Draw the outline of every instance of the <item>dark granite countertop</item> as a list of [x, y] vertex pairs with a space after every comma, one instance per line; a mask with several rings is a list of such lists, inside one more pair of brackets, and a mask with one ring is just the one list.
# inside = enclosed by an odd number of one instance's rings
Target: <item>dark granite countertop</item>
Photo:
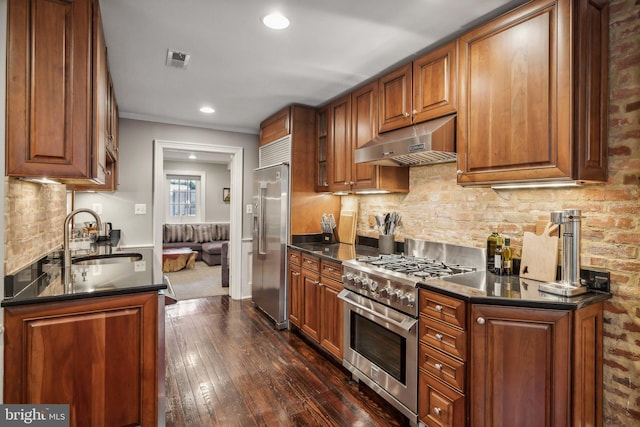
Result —
[[[563, 309], [574, 310], [609, 299], [610, 293], [594, 291], [575, 297], [563, 297], [539, 291], [538, 287], [542, 282], [529, 279], [522, 279], [516, 275], [502, 276], [483, 271], [437, 279], [429, 279], [419, 284], [421, 288], [434, 291], [476, 304], [506, 305], [511, 306], [552, 309]], [[312, 254], [328, 260], [340, 262], [363, 256], [379, 256], [378, 248], [363, 245], [327, 244], [313, 243], [298, 243], [290, 245], [291, 248]]]
[[610, 299], [610, 293], [594, 291], [572, 297], [565, 297], [540, 291], [539, 286], [543, 283], [535, 280], [521, 278], [517, 276], [502, 276], [483, 271], [436, 279], [429, 279], [420, 284], [421, 288], [434, 291], [454, 297], [463, 299], [475, 304], [487, 304], [537, 308], [574, 310]]
[[[55, 251], [21, 270], [15, 274], [5, 277], [5, 296], [0, 305], [4, 307], [105, 296], [109, 296], [161, 290], [167, 288], [167, 284], [154, 284], [153, 275], [153, 248], [129, 248], [121, 250], [104, 245], [94, 249], [91, 255], [138, 253], [142, 255], [142, 260], [135, 262], [129, 262], [95, 265], [72, 265], [72, 282], [65, 287], [62, 280], [63, 274], [61, 251]], [[80, 257], [89, 254], [76, 254]]]
[[340, 243], [329, 244], [317, 243], [310, 242], [312, 243], [300, 243], [289, 245], [289, 247], [309, 253], [331, 261], [336, 261], [340, 262], [353, 259], [364, 256], [378, 256], [379, 254], [378, 248], [364, 245], [352, 245]]

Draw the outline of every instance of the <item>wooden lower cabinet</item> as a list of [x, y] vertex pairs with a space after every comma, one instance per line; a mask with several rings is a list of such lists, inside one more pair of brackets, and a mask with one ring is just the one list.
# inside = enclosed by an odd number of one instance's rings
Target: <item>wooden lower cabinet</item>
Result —
[[163, 336], [159, 339], [159, 320], [164, 323], [163, 302], [155, 292], [121, 296], [105, 297], [5, 308], [4, 404], [70, 404], [70, 426], [123, 426], [127, 425], [156, 426], [158, 422], [158, 394], [161, 389], [158, 384], [158, 367], [165, 364], [158, 360], [159, 349], [163, 348]]
[[427, 426], [568, 426], [602, 426], [603, 351], [602, 346], [603, 303], [594, 304], [577, 310], [564, 310], [472, 304], [434, 292], [421, 289], [419, 304], [420, 313], [419, 378], [419, 420]]
[[289, 294], [288, 298], [289, 318], [290, 324], [296, 326], [307, 336], [318, 343], [326, 350], [338, 358], [342, 360], [343, 346], [343, 303], [336, 297], [343, 288], [341, 278], [343, 269], [341, 263], [329, 261], [312, 255], [291, 249], [288, 249], [288, 256]]
[[320, 345], [341, 360], [343, 353], [343, 302], [336, 297], [343, 289], [343, 284], [336, 278], [341, 278], [342, 272], [342, 266], [337, 263], [333, 263], [322, 260], [321, 275], [320, 338]]
[[302, 285], [304, 292], [304, 300], [302, 324], [301, 328], [309, 337], [318, 342], [320, 341], [320, 279], [319, 273], [312, 271], [303, 268], [301, 273], [302, 281]]
[[304, 306], [304, 290], [302, 285], [301, 266], [301, 254], [298, 250], [288, 249], [288, 269], [287, 267], [288, 275], [288, 318], [291, 323], [300, 328], [302, 324], [302, 317]]

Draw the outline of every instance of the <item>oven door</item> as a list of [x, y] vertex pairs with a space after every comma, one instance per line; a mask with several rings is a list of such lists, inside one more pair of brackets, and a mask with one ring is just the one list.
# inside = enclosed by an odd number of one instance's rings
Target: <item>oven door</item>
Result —
[[355, 377], [369, 386], [411, 419], [415, 419], [417, 412], [417, 336], [418, 320], [344, 288], [338, 296], [344, 303], [344, 339], [343, 364]]

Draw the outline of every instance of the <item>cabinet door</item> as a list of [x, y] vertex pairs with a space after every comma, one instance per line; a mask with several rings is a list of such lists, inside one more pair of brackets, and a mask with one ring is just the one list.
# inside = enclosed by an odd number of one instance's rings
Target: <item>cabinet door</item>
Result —
[[471, 408], [471, 426], [511, 425], [518, 426], [569, 426], [570, 417], [569, 402], [571, 340], [570, 335], [570, 313], [566, 311], [478, 305], [473, 305], [472, 310], [471, 333], [471, 386], [470, 390]]
[[328, 150], [329, 160], [328, 169], [329, 173], [328, 186], [329, 191], [349, 191], [351, 187], [351, 167], [352, 163], [351, 148], [351, 130], [350, 126], [351, 116], [351, 107], [350, 96], [347, 95], [331, 103], [329, 107], [329, 139]]
[[130, 425], [155, 426], [157, 422], [157, 408], [158, 390], [157, 386], [158, 318], [158, 295], [154, 293], [123, 297], [108, 297], [64, 303], [55, 303], [5, 309], [5, 364], [12, 369], [5, 369], [4, 386], [4, 403], [70, 404], [70, 426], [109, 425]]
[[320, 341], [320, 288], [319, 273], [314, 272], [303, 268], [301, 272], [304, 292], [304, 307], [302, 317], [302, 325], [301, 329], [310, 337], [316, 341]]
[[317, 112], [317, 128], [316, 165], [315, 178], [316, 192], [323, 192], [328, 191], [328, 177], [327, 173], [328, 153], [328, 107], [324, 107]]
[[399, 69], [394, 71], [379, 79], [379, 132], [383, 132], [396, 129], [410, 125], [412, 121], [412, 64], [409, 63]]
[[343, 353], [343, 302], [336, 297], [343, 288], [341, 283], [331, 279], [323, 277], [321, 289], [321, 307], [320, 311], [322, 320], [320, 330], [320, 344], [339, 359], [342, 359]]
[[260, 147], [283, 137], [290, 133], [290, 122], [291, 114], [290, 107], [287, 107], [263, 121], [260, 126], [260, 137], [259, 135]]
[[88, 0], [64, 1], [42, 0], [9, 0], [7, 10], [7, 128], [6, 132], [7, 148], [7, 176], [34, 176], [67, 179], [95, 179], [97, 171], [92, 169], [92, 60], [91, 56], [92, 48], [93, 2]]
[[457, 106], [457, 40], [448, 44], [429, 53], [413, 62], [413, 122], [417, 123], [456, 112]]
[[93, 127], [94, 131], [93, 136], [93, 146], [94, 154], [92, 157], [92, 168], [97, 171], [98, 179], [99, 183], [104, 183], [106, 175], [106, 152], [109, 133], [109, 78], [107, 64], [107, 49], [102, 26], [100, 8], [96, 1], [94, 10], [93, 67], [94, 96], [93, 101]]
[[463, 173], [457, 177], [460, 184], [469, 183], [531, 179], [565, 178], [571, 176], [571, 81], [570, 74], [571, 66], [569, 1], [548, 1], [539, 0], [530, 3], [460, 36], [460, 107], [458, 117], [458, 167]]
[[[377, 130], [378, 86], [376, 81], [369, 84], [351, 93], [351, 158], [353, 159], [355, 150], [361, 147], [377, 136]], [[362, 163], [358, 164], [352, 163], [351, 178], [353, 182], [353, 189], [369, 189], [376, 188], [377, 184], [377, 173], [378, 169], [376, 166]]]
[[301, 275], [301, 269], [299, 265], [295, 265], [290, 262], [288, 269], [289, 297], [288, 305], [289, 321], [296, 326], [301, 327], [302, 325], [302, 318], [304, 306], [304, 294], [303, 281]]

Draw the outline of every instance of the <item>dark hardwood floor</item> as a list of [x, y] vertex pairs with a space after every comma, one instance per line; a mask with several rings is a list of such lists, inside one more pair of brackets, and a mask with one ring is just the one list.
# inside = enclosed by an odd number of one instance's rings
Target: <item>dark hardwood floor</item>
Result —
[[233, 301], [228, 295], [183, 301], [166, 308], [166, 426], [401, 426], [409, 425], [405, 417], [365, 386], [352, 382], [348, 373], [342, 367], [328, 360], [296, 333], [289, 331], [275, 331], [264, 315], [252, 307], [249, 301]]

